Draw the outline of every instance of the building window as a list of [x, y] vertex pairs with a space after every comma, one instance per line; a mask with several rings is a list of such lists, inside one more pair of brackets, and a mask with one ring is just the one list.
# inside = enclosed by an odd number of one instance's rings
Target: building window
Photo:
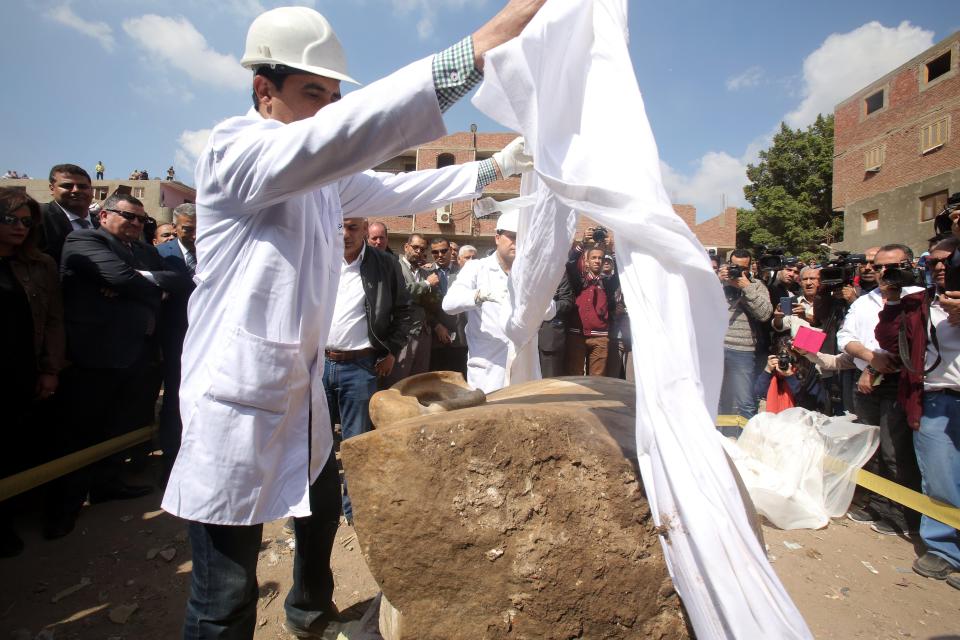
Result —
[[865, 172], [878, 172], [880, 169], [885, 159], [885, 145], [881, 144], [869, 150], [865, 154]]
[[132, 187], [132, 196], [139, 199], [144, 197], [144, 191], [145, 191], [144, 187]]
[[93, 187], [93, 199], [100, 201], [107, 199], [109, 189], [106, 187], [100, 186], [102, 187]]
[[949, 72], [952, 66], [952, 50], [948, 51], [925, 64], [924, 74], [925, 72], [925, 82], [928, 83], [944, 75]]
[[885, 91], [882, 89], [868, 96], [865, 100], [865, 110], [867, 116], [883, 108], [884, 106]]
[[874, 210], [869, 212], [862, 214], [862, 233], [868, 233], [878, 230], [878, 210]]
[[921, 154], [925, 154], [943, 146], [948, 138], [948, 119], [945, 117], [920, 128], [920, 144]]
[[930, 194], [920, 197], [920, 222], [926, 222], [934, 219], [938, 213], [943, 210], [947, 203], [949, 195], [948, 190], [945, 190]]
[[437, 168], [442, 168], [448, 166], [455, 165], [455, 159], [453, 154], [447, 153], [442, 153], [437, 156], [436, 164]]
[[416, 164], [414, 163], [405, 163], [404, 168], [404, 172], [412, 172], [416, 170]]

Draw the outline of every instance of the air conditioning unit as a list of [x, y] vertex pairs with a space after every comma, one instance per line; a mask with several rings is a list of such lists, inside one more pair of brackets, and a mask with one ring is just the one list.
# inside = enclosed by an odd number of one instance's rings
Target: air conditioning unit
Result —
[[447, 224], [451, 223], [452, 219], [451, 220], [452, 205], [446, 205], [441, 207], [436, 210], [436, 222], [439, 224]]

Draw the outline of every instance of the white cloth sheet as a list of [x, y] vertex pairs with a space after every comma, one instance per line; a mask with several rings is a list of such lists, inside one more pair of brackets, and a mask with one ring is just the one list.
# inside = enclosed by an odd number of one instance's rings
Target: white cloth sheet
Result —
[[810, 638], [811, 633], [774, 572], [752, 530], [713, 423], [722, 375], [725, 304], [703, 247], [672, 208], [661, 182], [658, 156], [626, 45], [626, 0], [550, 0], [518, 38], [486, 54], [484, 83], [473, 100], [477, 107], [503, 125], [523, 134], [535, 160], [535, 175], [524, 176], [521, 195], [537, 194], [537, 204], [521, 210], [517, 257], [510, 277], [510, 299], [503, 304], [502, 325], [511, 342], [510, 383], [535, 377], [535, 336], [543, 313], [559, 281], [579, 211], [614, 231], [622, 286], [631, 321], [637, 389], [637, 432], [640, 469], [656, 523], [664, 526], [663, 548], [673, 579], [699, 638]]

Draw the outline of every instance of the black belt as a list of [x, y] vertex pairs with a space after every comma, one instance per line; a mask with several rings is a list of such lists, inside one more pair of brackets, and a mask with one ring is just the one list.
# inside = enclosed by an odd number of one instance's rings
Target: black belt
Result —
[[376, 355], [376, 350], [371, 347], [366, 349], [343, 351], [325, 349], [324, 354], [326, 359], [336, 362], [347, 362], [356, 360], [364, 357]]

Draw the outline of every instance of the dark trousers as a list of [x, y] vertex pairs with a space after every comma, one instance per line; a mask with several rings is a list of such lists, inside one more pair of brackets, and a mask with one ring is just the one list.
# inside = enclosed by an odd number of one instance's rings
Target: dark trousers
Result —
[[[189, 522], [189, 533], [193, 556], [191, 591], [187, 606], [183, 636], [185, 640], [215, 639], [222, 640], [251, 639], [254, 635], [257, 614], [258, 590], [256, 567], [262, 539], [262, 524], [243, 526], [219, 525]], [[298, 629], [315, 631], [326, 620], [336, 619], [336, 610], [332, 603], [334, 583], [330, 560], [340, 517], [340, 492], [336, 460], [333, 451], [315, 482], [311, 485], [309, 498], [312, 515], [294, 519], [295, 549], [292, 586], [286, 598], [284, 607], [289, 625]]]
[[466, 378], [467, 347], [442, 345], [435, 342], [432, 346], [429, 365], [429, 371], [451, 371], [460, 373]]
[[[913, 433], [908, 425], [904, 411], [896, 399], [898, 380], [895, 376], [879, 385], [869, 394], [863, 394], [857, 391], [854, 398], [855, 413], [861, 423], [879, 426], [880, 447], [864, 468], [869, 471], [913, 490], [921, 491], [921, 480], [914, 448]], [[886, 520], [906, 530], [918, 530], [921, 516], [917, 512], [894, 503], [878, 494], [870, 493], [869, 507]]]
[[180, 349], [170, 348], [164, 350], [164, 367], [163, 384], [164, 394], [159, 416], [159, 443], [163, 453], [164, 477], [168, 476], [180, 447], [182, 432], [182, 423], [179, 404], [179, 391], [181, 375], [181, 359], [182, 343], [179, 343]]

